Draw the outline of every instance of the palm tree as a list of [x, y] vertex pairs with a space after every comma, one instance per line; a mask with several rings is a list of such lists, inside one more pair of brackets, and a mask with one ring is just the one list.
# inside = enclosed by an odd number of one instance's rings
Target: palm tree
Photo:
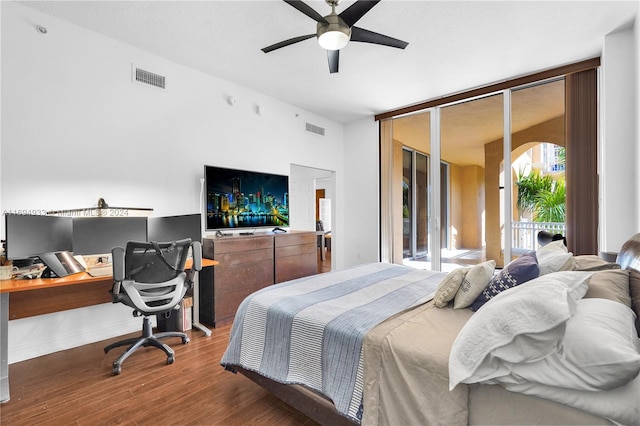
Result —
[[531, 213], [533, 222], [564, 222], [565, 218], [565, 204], [566, 194], [564, 180], [559, 180], [555, 181], [550, 175], [542, 175], [539, 170], [535, 170], [525, 175], [522, 171], [517, 174], [516, 184], [518, 189], [517, 196], [517, 207], [521, 215], [527, 212]]
[[558, 180], [553, 182], [552, 190], [541, 190], [536, 197], [536, 203], [534, 213], [535, 220], [539, 222], [555, 222], [564, 223], [565, 219], [565, 210], [566, 190], [564, 180]]
[[536, 209], [537, 197], [540, 192], [546, 190], [551, 190], [553, 181], [550, 176], [542, 176], [538, 170], [534, 170], [527, 174], [526, 174], [521, 170], [517, 175], [516, 184], [518, 189], [517, 196], [517, 207], [521, 216], [525, 213], [529, 213], [534, 214]]

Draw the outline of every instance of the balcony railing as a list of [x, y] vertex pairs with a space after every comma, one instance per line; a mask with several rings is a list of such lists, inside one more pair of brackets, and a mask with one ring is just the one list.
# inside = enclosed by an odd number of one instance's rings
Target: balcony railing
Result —
[[564, 223], [548, 222], [512, 222], [512, 248], [516, 249], [531, 250], [535, 250], [538, 248], [537, 235], [540, 231], [545, 230], [551, 233], [555, 234], [559, 233], [565, 235], [566, 228]]
[[552, 172], [556, 172], [565, 171], [565, 164], [553, 164], [548, 166], [548, 170]]

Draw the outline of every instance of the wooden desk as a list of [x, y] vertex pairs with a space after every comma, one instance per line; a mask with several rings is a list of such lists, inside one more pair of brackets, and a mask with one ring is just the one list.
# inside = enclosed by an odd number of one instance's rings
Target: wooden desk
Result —
[[0, 293], [5, 294], [11, 293], [11, 301], [8, 319], [12, 320], [77, 308], [111, 302], [109, 291], [113, 284], [113, 276], [93, 277], [87, 273], [83, 272], [60, 278], [50, 278], [27, 280], [6, 280], [0, 281]]
[[[82, 307], [111, 302], [109, 291], [113, 283], [113, 276], [94, 277], [85, 272], [58, 278], [23, 279], [0, 280], [0, 403], [9, 400], [8, 363], [8, 321], [11, 320]], [[211, 267], [217, 265], [217, 261], [209, 259], [202, 259], [202, 267]], [[197, 306], [194, 302], [194, 326], [200, 326], [197, 311]], [[194, 297], [198, 292], [198, 285], [194, 290]], [[191, 266], [191, 259], [186, 266], [188, 270]], [[205, 334], [209, 335], [211, 331], [204, 329]], [[11, 304], [9, 304], [9, 297], [11, 293]]]
[[[112, 302], [109, 292], [113, 284], [113, 279], [111, 275], [98, 277], [94, 277], [85, 272], [58, 278], [23, 279], [0, 280], [0, 293], [12, 293], [9, 309], [9, 320], [13, 320], [99, 304]], [[218, 265], [217, 261], [209, 259], [202, 259], [202, 268]], [[187, 270], [191, 267], [191, 260], [189, 259], [186, 265]]]

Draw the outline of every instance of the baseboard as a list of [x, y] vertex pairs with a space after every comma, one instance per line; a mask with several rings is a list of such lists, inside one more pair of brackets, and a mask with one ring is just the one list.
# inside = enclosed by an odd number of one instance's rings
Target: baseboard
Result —
[[100, 305], [9, 321], [8, 334], [8, 362], [11, 364], [44, 355], [108, 339], [135, 332], [141, 330], [141, 319], [132, 316], [132, 310], [124, 305], [107, 303]]

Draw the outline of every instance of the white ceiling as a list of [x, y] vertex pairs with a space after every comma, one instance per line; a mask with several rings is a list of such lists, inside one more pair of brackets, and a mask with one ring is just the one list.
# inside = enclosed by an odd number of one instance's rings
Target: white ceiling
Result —
[[[311, 39], [265, 54], [260, 49], [268, 45], [297, 36], [315, 32], [316, 22], [280, 0], [246, 1], [106, 1], [26, 1], [25, 5], [193, 68], [268, 95], [312, 112], [344, 123], [444, 95], [601, 55], [604, 35], [631, 25], [639, 9], [640, 0], [612, 1], [422, 1], [382, 0], [355, 25], [409, 42], [405, 50], [353, 42], [341, 50], [339, 74], [329, 74], [325, 52]], [[327, 15], [331, 9], [324, 1], [310, 0], [308, 4], [322, 15]], [[343, 0], [337, 10], [338, 14], [354, 1]]]
[[[475, 165], [485, 167], [485, 144], [500, 140], [503, 136], [504, 128], [503, 123], [504, 105], [503, 98], [500, 94], [484, 97], [448, 106], [441, 110], [440, 132], [441, 142], [441, 158], [445, 161], [459, 165]], [[550, 81], [514, 91], [511, 95], [511, 129], [513, 134], [523, 131], [533, 126], [564, 116], [565, 112], [565, 88], [564, 79], [555, 79]], [[406, 115], [395, 119], [393, 125], [393, 139], [400, 141], [403, 145], [416, 149], [426, 154], [430, 153], [430, 122], [428, 112]], [[529, 142], [545, 142], [545, 140], [533, 140]]]

